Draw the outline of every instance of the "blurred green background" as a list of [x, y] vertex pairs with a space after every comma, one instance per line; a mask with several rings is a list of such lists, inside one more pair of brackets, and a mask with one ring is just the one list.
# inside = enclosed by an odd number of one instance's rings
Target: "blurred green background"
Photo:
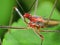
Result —
[[[19, 29], [20, 30], [16, 29], [12, 29], [9, 31], [4, 29], [0, 29], [0, 37], [2, 40], [2, 45], [40, 45], [41, 41], [41, 39], [36, 35], [32, 29], [25, 30]], [[13, 8], [13, 7], [17, 6], [15, 7], [19, 7], [17, 8], [22, 12], [20, 13], [24, 14], [22, 10], [16, 2], [16, 0], [0, 0], [0, 25], [11, 25], [12, 22], [10, 21], [13, 20], [13, 22], [12, 26], [18, 26], [23, 27], [27, 27], [27, 26], [22, 19], [20, 19], [19, 15], [17, 13]], [[48, 18], [48, 16], [49, 16], [53, 6], [55, 0], [39, 0], [38, 6], [37, 13], [38, 16], [42, 16], [44, 18]], [[41, 32], [43, 33], [39, 32], [44, 36], [44, 40], [43, 45], [60, 45], [60, 33], [54, 32], [52, 33], [51, 31], [50, 33], [46, 32]], [[33, 16], [34, 12], [34, 5], [33, 8], [30, 10], [29, 10], [35, 0], [18, 0], [26, 13], [28, 12], [32, 14]], [[58, 20], [60, 20], [60, 0], [58, 0], [56, 7], [52, 16], [51, 19]], [[60, 30], [60, 24], [58, 24], [58, 25], [50, 27], [47, 28], [47, 27], [42, 30]], [[12, 13], [12, 8], [14, 11]], [[13, 19], [10, 18], [13, 17]]]

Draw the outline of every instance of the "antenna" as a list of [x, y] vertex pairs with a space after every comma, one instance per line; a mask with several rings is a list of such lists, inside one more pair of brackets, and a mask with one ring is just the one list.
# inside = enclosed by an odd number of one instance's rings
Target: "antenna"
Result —
[[48, 25], [50, 19], [54, 11], [55, 7], [57, 3], [57, 0], [55, 0], [55, 2], [53, 6], [52, 10], [49, 17], [48, 16], [47, 25]]
[[23, 20], [24, 20], [24, 18], [20, 12], [17, 7], [14, 7], [16, 11]]

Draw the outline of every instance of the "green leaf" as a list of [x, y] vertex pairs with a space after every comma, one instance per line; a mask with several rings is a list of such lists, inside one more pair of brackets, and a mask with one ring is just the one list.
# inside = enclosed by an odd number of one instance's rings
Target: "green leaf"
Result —
[[[32, 29], [25, 30], [19, 29], [15, 29], [13, 30], [13, 29], [9, 31], [11, 32], [9, 32], [5, 35], [5, 39], [3, 41], [3, 45], [9, 45], [7, 44], [12, 45], [17, 45], [15, 44], [20, 45], [40, 45], [40, 40], [38, 36], [34, 33]], [[13, 24], [13, 26], [20, 26], [23, 27], [21, 26], [26, 27], [25, 23], [23, 22], [25, 21], [19, 20], [19, 22]], [[12, 44], [11, 42], [12, 40]]]
[[[9, 25], [11, 15], [12, 11], [13, 6], [14, 8], [15, 2], [14, 0], [0, 0], [0, 26], [3, 25]], [[0, 38], [2, 38], [4, 34], [7, 30], [0, 29]]]

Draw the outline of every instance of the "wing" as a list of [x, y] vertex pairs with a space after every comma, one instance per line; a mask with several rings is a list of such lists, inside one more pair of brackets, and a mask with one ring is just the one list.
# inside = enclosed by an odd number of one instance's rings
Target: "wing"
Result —
[[[60, 24], [60, 21], [56, 20], [49, 20], [48, 25], [47, 24], [47, 20], [49, 19], [44, 19], [44, 23], [46, 27], [49, 27], [55, 26], [59, 24]], [[46, 25], [47, 25], [48, 26], [46, 26]]]

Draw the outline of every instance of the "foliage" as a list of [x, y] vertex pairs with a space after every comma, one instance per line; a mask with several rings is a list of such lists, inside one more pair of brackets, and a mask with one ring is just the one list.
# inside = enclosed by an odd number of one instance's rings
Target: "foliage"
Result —
[[[10, 31], [9, 31], [5, 34], [5, 37], [4, 37], [2, 45], [40, 45], [41, 42], [41, 39], [39, 37], [39, 36], [34, 33], [34, 31], [32, 29], [26, 29], [26, 30], [23, 30], [23, 29], [10, 29]], [[60, 33], [56, 33], [56, 32], [54, 32], [52, 33], [52, 32], [49, 33], [47, 32], [45, 33], [45, 32], [42, 33], [43, 36], [44, 36], [44, 42], [43, 42], [43, 45], [60, 45], [60, 36], [59, 35], [60, 35]], [[44, 1], [45, 2], [39, 3], [39, 6], [38, 5], [37, 14], [38, 16], [42, 16], [43, 18], [48, 18], [49, 15], [49, 16], [53, 6], [53, 3], [49, 1]], [[16, 26], [19, 27], [20, 26], [20, 27], [27, 27], [27, 25], [25, 24], [24, 21], [21, 19], [18, 20], [18, 21], [13, 23], [12, 26]], [[51, 19], [59, 20], [60, 16], [59, 15], [60, 15], [60, 12], [57, 9], [56, 7], [52, 16]], [[56, 26], [53, 27], [49, 27], [49, 28], [44, 28], [44, 30], [60, 30], [60, 24]], [[31, 14], [33, 14], [34, 10], [31, 10]], [[7, 10], [13, 6], [9, 7]], [[27, 7], [29, 8], [28, 4]], [[14, 3], [12, 4], [11, 5], [13, 5]], [[27, 1], [24, 1], [27, 2]], [[7, 11], [7, 12], [9, 12]], [[40, 2], [40, 1], [39, 2]], [[27, 3], [26, 3], [27, 4]], [[29, 4], [29, 3], [28, 3]], [[9, 5], [10, 6], [10, 5]], [[10, 11], [10, 10], [9, 11]], [[4, 12], [5, 12], [5, 11]], [[2, 14], [3, 15], [3, 14]], [[9, 14], [10, 15], [10, 14]]]
[[[9, 25], [10, 18], [12, 14], [11, 15], [12, 11], [12, 7], [15, 5], [15, 1], [13, 0], [14, 1], [10, 0], [0, 0], [0, 25]], [[0, 30], [0, 38], [3, 38], [4, 35], [7, 30], [1, 29]]]

